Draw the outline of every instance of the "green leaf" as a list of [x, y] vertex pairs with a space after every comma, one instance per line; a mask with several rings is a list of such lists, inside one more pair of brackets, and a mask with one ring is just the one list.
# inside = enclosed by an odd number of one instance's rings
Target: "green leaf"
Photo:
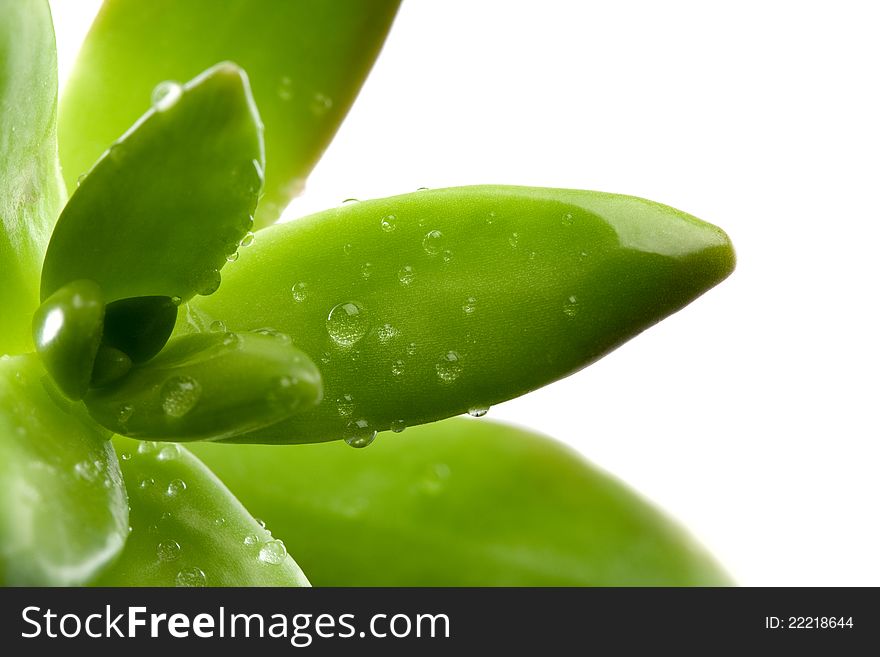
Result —
[[0, 353], [22, 353], [31, 350], [30, 326], [31, 316], [38, 304], [39, 269], [48, 239], [65, 197], [58, 161], [55, 123], [56, 117], [57, 83], [55, 41], [48, 4], [43, 0], [0, 0], [0, 144], [0, 293]]
[[68, 188], [73, 189], [77, 176], [86, 171], [111, 141], [136, 119], [154, 86], [165, 80], [184, 80], [222, 60], [234, 61], [247, 71], [266, 129], [266, 191], [257, 213], [258, 227], [274, 222], [291, 198], [296, 195], [350, 107], [381, 46], [399, 4], [399, 0], [336, 0], [330, 3], [323, 0], [225, 0], [221, 4], [213, 0], [106, 0], [87, 38], [63, 97], [60, 126], [61, 152]]
[[219, 320], [235, 332], [267, 325], [292, 336], [296, 345], [319, 360], [326, 389], [321, 405], [288, 421], [232, 440], [237, 442], [300, 443], [347, 438], [367, 443], [371, 432], [428, 422], [513, 398], [579, 370], [683, 306], [726, 277], [734, 267], [734, 252], [724, 231], [672, 208], [633, 197], [571, 190], [486, 186], [438, 190], [351, 204], [261, 231], [255, 242], [229, 270], [218, 294], [192, 302], [181, 330]]
[[121, 557], [96, 585], [103, 586], [308, 586], [309, 582], [296, 563], [287, 553], [283, 543], [277, 540], [253, 518], [229, 490], [190, 452], [176, 444], [140, 443], [116, 436], [114, 442], [122, 460], [122, 469], [130, 494], [132, 530]]
[[134, 297], [159, 296], [186, 299], [197, 293], [211, 293], [221, 281], [219, 271], [249, 229], [262, 182], [263, 148], [259, 120], [244, 73], [232, 63], [219, 64], [183, 86], [168, 87], [144, 116], [106, 152], [75, 191], [60, 218], [51, 239], [43, 267], [41, 291], [43, 299], [74, 279], [90, 279], [100, 284], [107, 302]]
[[254, 334], [211, 333], [178, 337], [156, 358], [131, 370], [124, 378], [105, 388], [92, 389], [84, 398], [87, 408], [96, 421], [116, 433], [132, 437], [165, 439], [181, 441], [225, 438], [274, 424], [315, 405], [322, 399], [321, 373], [307, 356], [291, 345], [288, 336]]
[[405, 431], [406, 436], [382, 438], [367, 450], [353, 450], [340, 443], [296, 447], [195, 444], [195, 452], [233, 490], [250, 510], [266, 520], [296, 555], [316, 586], [643, 586], [725, 585], [731, 582], [717, 564], [669, 519], [623, 485], [560, 444], [529, 432], [481, 420], [454, 419]]
[[89, 582], [111, 562], [122, 549], [128, 529], [128, 507], [118, 463], [107, 433], [92, 422], [81, 405], [66, 403], [54, 389], [35, 355], [0, 358], [0, 584], [23, 586], [56, 585], [79, 585]]

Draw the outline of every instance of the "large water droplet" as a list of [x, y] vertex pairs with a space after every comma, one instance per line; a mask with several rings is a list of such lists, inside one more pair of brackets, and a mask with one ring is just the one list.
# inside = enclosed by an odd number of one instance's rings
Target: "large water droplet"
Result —
[[398, 273], [398, 279], [401, 285], [408, 286], [412, 284], [415, 278], [415, 272], [412, 266], [407, 265], [401, 268]]
[[249, 247], [253, 245], [255, 241], [255, 234], [249, 230], [242, 239], [240, 243], [240, 246], [245, 248]]
[[164, 540], [157, 545], [157, 557], [160, 562], [168, 562], [176, 560], [179, 557], [181, 549], [180, 545], [174, 540]]
[[206, 575], [199, 567], [191, 566], [180, 570], [177, 574], [175, 580], [175, 585], [178, 587], [206, 587]]
[[236, 250], [226, 256], [226, 258], [227, 262], [232, 263], [236, 262], [239, 259], [240, 255], [238, 251]]
[[143, 441], [138, 444], [137, 450], [139, 454], [143, 455], [154, 454], [159, 448], [159, 444], [155, 441]]
[[381, 229], [385, 232], [392, 232], [396, 229], [397, 225], [397, 219], [394, 214], [390, 214], [385, 216], [381, 219], [380, 224]]
[[365, 310], [358, 304], [354, 302], [346, 302], [335, 305], [328, 315], [326, 322], [328, 334], [335, 343], [343, 347], [349, 347], [355, 344], [365, 336], [369, 329], [369, 322]]
[[291, 290], [294, 301], [300, 303], [306, 300], [307, 296], [307, 284], [304, 282], [298, 282], [292, 286]]
[[244, 537], [243, 541], [244, 545], [248, 547], [252, 547], [257, 544], [258, 544], [259, 540], [258, 536], [255, 534], [249, 534]]
[[391, 431], [395, 433], [399, 433], [403, 432], [406, 428], [406, 424], [404, 420], [400, 419], [399, 420], [395, 420], [390, 423], [390, 427]]
[[261, 562], [271, 565], [278, 565], [284, 562], [287, 555], [287, 550], [285, 544], [279, 539], [272, 539], [263, 544], [260, 549], [258, 557]]
[[377, 432], [372, 428], [367, 420], [363, 419], [360, 419], [349, 422], [343, 435], [345, 442], [350, 446], [356, 448], [363, 448], [369, 446], [375, 439]]
[[162, 446], [157, 456], [157, 460], [162, 461], [171, 461], [176, 459], [180, 456], [181, 452], [179, 445], [171, 443], [173, 444], [167, 444]]
[[444, 235], [438, 230], [432, 230], [425, 235], [422, 243], [425, 253], [430, 256], [434, 256], [438, 254], [443, 250], [444, 242]]
[[447, 384], [451, 384], [460, 376], [462, 369], [459, 355], [454, 351], [450, 351], [443, 355], [435, 366], [437, 375], [441, 383]]
[[563, 313], [568, 317], [574, 317], [578, 314], [579, 308], [579, 303], [577, 297], [574, 295], [572, 295], [567, 298], [563, 304]]
[[225, 323], [221, 320], [213, 320], [209, 326], [209, 332], [226, 332], [226, 327]]
[[160, 393], [162, 408], [167, 415], [174, 418], [180, 418], [189, 413], [199, 400], [202, 390], [201, 386], [193, 377], [181, 376], [170, 378], [162, 387]]
[[[216, 292], [220, 285], [222, 279], [220, 271], [216, 269], [212, 269], [200, 283], [198, 294], [202, 296], [209, 296]], [[177, 297], [178, 301], [177, 304], [181, 303], [179, 297]]]
[[125, 425], [134, 413], [134, 407], [130, 404], [122, 404], [117, 411], [117, 420], [121, 425]]
[[182, 95], [183, 89], [179, 83], [172, 81], [163, 81], [154, 88], [151, 95], [151, 106], [158, 112], [162, 112], [168, 110], [176, 104]]

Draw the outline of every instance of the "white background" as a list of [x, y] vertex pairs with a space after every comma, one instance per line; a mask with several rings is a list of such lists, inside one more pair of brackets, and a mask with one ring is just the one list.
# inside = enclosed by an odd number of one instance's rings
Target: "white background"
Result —
[[[880, 45], [873, 2], [613, 2], [405, 1], [382, 54], [344, 126], [289, 213], [293, 216], [336, 205], [346, 197], [367, 198], [447, 185], [498, 183], [572, 187], [635, 194], [672, 205], [724, 227], [738, 248], [739, 270], [719, 287], [585, 371], [525, 397], [491, 409], [490, 416], [533, 427], [569, 443], [673, 514], [716, 554], [740, 583], [750, 585], [880, 585], [880, 456], [878, 420], [878, 204], [880, 141]], [[93, 0], [54, 1], [63, 78], [98, 4]]]

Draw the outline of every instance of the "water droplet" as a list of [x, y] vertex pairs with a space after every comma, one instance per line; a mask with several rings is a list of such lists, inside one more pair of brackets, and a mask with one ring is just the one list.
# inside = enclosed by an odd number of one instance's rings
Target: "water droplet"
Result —
[[485, 416], [489, 410], [489, 406], [474, 406], [468, 409], [468, 414], [473, 417], [478, 418]]
[[396, 337], [400, 333], [397, 329], [391, 325], [386, 323], [378, 329], [377, 333], [379, 342], [383, 344], [386, 344]]
[[354, 302], [344, 302], [333, 307], [328, 315], [326, 322], [326, 327], [329, 335], [334, 342], [343, 347], [349, 347], [355, 344], [365, 336], [369, 329], [369, 322], [365, 310], [358, 304]]
[[392, 364], [391, 371], [392, 375], [397, 377], [401, 376], [404, 372], [405, 366], [404, 362], [401, 360], [397, 360]]
[[380, 222], [380, 226], [383, 231], [388, 232], [392, 232], [396, 229], [397, 225], [397, 219], [394, 214], [390, 214], [383, 217]]
[[310, 107], [313, 113], [318, 116], [322, 116], [328, 112], [332, 107], [333, 103], [332, 99], [320, 92], [314, 95]]
[[[209, 296], [216, 292], [221, 283], [221, 274], [219, 270], [213, 268], [207, 275], [199, 287], [200, 288], [198, 294], [202, 296]], [[177, 304], [180, 304], [180, 297], [175, 297], [178, 299]]]
[[532, 251], [528, 253], [529, 260], [535, 260], [537, 255], [536, 252]]
[[239, 259], [240, 255], [238, 251], [237, 250], [227, 255], [226, 258], [227, 262], [232, 263], [236, 262]]
[[83, 173], [78, 176], [76, 183], [76, 184], [78, 188], [86, 178], [88, 174], [87, 173]]
[[74, 470], [77, 476], [87, 481], [95, 481], [100, 474], [100, 463], [87, 460], [85, 461], [79, 462], [74, 466]]
[[406, 353], [410, 356], [414, 356], [417, 350], [417, 345], [413, 342], [408, 345], [406, 349]]
[[349, 394], [345, 394], [336, 400], [337, 411], [340, 416], [345, 417], [351, 416], [354, 410], [354, 402], [353, 397]]
[[224, 322], [220, 320], [215, 320], [210, 323], [209, 330], [212, 332], [226, 332], [226, 326]]
[[179, 557], [181, 549], [180, 545], [174, 540], [163, 540], [157, 546], [157, 557], [160, 562], [168, 562], [176, 560]]
[[132, 416], [135, 410], [133, 406], [129, 404], [122, 404], [117, 411], [117, 421], [123, 426]]
[[138, 485], [140, 489], [145, 489], [152, 488], [156, 483], [154, 478], [150, 477], [147, 477], [140, 480]]
[[221, 516], [219, 516], [215, 518], [214, 522], [215, 526], [220, 527], [222, 527], [226, 525], [226, 518]]
[[425, 253], [430, 256], [434, 256], [440, 253], [443, 249], [444, 237], [442, 233], [438, 230], [432, 230], [425, 235], [422, 243]]
[[356, 448], [363, 448], [369, 446], [375, 438], [377, 433], [370, 425], [366, 419], [351, 420], [347, 425], [343, 437], [346, 443], [350, 446]]
[[361, 270], [361, 275], [364, 280], [369, 279], [372, 273], [372, 263], [367, 262], [362, 265]]
[[353, 247], [353, 245], [349, 243], [348, 243], [343, 246], [343, 251], [344, 255], [350, 255], [352, 251]]
[[323, 364], [326, 364], [330, 363], [331, 359], [331, 354], [326, 351], [321, 353], [320, 359]]
[[276, 329], [271, 327], [263, 327], [250, 332], [272, 338], [284, 344], [291, 344], [292, 340], [291, 336]]
[[244, 537], [243, 542], [245, 546], [251, 547], [259, 543], [259, 537], [255, 534], [249, 534]]
[[447, 384], [451, 384], [460, 376], [462, 368], [459, 355], [454, 351], [449, 351], [441, 357], [435, 367], [437, 375], [441, 383]]
[[415, 278], [415, 274], [414, 270], [412, 266], [407, 265], [401, 268], [398, 273], [398, 279], [401, 284], [405, 286], [411, 285]]
[[266, 522], [260, 518], [255, 517], [254, 519], [257, 524], [263, 529], [267, 528], [266, 527]]
[[151, 95], [151, 106], [158, 112], [166, 111], [175, 105], [182, 95], [183, 89], [179, 83], [172, 81], [163, 81], [154, 88]]
[[237, 333], [227, 332], [224, 337], [222, 341], [223, 346], [230, 348], [237, 348], [241, 345], [242, 339]]
[[129, 452], [122, 452], [119, 456], [122, 461], [128, 461], [132, 458], [132, 454]]
[[178, 418], [185, 416], [197, 404], [202, 392], [201, 386], [193, 377], [178, 376], [167, 380], [161, 389], [160, 394], [163, 410], [169, 417]]
[[517, 248], [519, 241], [519, 234], [515, 232], [509, 236], [508, 241], [509, 245], [513, 248]]
[[252, 246], [255, 241], [255, 234], [249, 230], [242, 239], [239, 246], [246, 248]]
[[570, 317], [574, 317], [577, 315], [579, 308], [579, 303], [577, 297], [571, 294], [565, 301], [563, 305], [563, 312], [566, 316]]
[[160, 450], [157, 456], [157, 460], [162, 461], [169, 461], [177, 459], [181, 453], [180, 447], [176, 444], [165, 444]]
[[463, 312], [467, 315], [472, 315], [476, 310], [476, 299], [473, 297], [468, 297], [463, 304], [462, 307]]
[[292, 294], [294, 301], [300, 303], [304, 301], [307, 297], [307, 284], [304, 282], [299, 282], [291, 287]]
[[206, 587], [206, 574], [199, 568], [194, 566], [181, 569], [177, 574], [175, 580], [175, 585], [178, 587]]
[[185, 491], [187, 487], [186, 483], [181, 479], [174, 479], [167, 485], [166, 492], [167, 496], [171, 497], [175, 497], [179, 495]]
[[404, 420], [400, 419], [399, 420], [395, 420], [390, 423], [390, 428], [392, 432], [397, 433], [401, 433], [406, 429], [406, 425]]
[[262, 562], [271, 565], [278, 565], [284, 562], [287, 555], [287, 550], [285, 544], [279, 539], [272, 539], [263, 544], [259, 552], [258, 558]]
[[587, 251], [585, 250], [581, 250], [579, 256], [583, 259], [587, 258], [589, 255]]
[[443, 252], [442, 256], [444, 263], [450, 263], [453, 259], [454, 255], [452, 251], [448, 249], [447, 249]]
[[573, 217], [572, 213], [565, 213], [563, 216], [562, 220], [562, 224], [565, 226], [569, 226], [573, 225], [574, 221], [574, 217]]
[[154, 441], [143, 441], [139, 443], [137, 450], [139, 454], [144, 455], [155, 453], [158, 449], [158, 443]]

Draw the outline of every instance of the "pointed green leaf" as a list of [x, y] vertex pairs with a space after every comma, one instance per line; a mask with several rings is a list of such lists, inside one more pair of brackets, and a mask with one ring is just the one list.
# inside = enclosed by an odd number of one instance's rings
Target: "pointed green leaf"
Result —
[[225, 0], [219, 3], [214, 0], [106, 0], [87, 38], [63, 97], [60, 128], [62, 160], [69, 189], [121, 132], [136, 119], [154, 87], [164, 80], [185, 80], [220, 61], [232, 60], [247, 71], [266, 127], [267, 162], [265, 195], [258, 208], [257, 226], [273, 223], [292, 197], [296, 195], [350, 107], [381, 46], [399, 4], [399, 0], [297, 0]]
[[55, 123], [57, 92], [55, 41], [48, 5], [44, 0], [0, 0], [0, 140], [0, 282], [0, 353], [21, 353], [31, 350], [30, 327], [31, 315], [39, 302], [39, 269], [52, 227], [64, 201], [64, 193], [58, 161]]
[[70, 281], [85, 278], [100, 284], [107, 302], [125, 298], [158, 296], [186, 299], [198, 293], [210, 293], [219, 285], [220, 270], [249, 228], [262, 181], [263, 149], [258, 117], [244, 73], [232, 63], [219, 64], [182, 87], [169, 87], [129, 132], [112, 145], [76, 189], [61, 216], [50, 241], [42, 273], [41, 292], [43, 299]]
[[122, 470], [130, 493], [131, 513], [131, 532], [121, 557], [96, 584], [100, 586], [309, 586], [308, 581], [283, 544], [253, 518], [229, 490], [190, 452], [176, 444], [141, 443], [116, 436], [114, 442], [122, 460]]
[[569, 190], [488, 186], [438, 190], [352, 204], [261, 231], [256, 241], [228, 271], [222, 289], [212, 297], [194, 300], [180, 329], [219, 320], [236, 332], [267, 325], [291, 335], [299, 347], [319, 360], [326, 392], [322, 404], [281, 424], [233, 439], [238, 442], [316, 442], [344, 437], [362, 444], [376, 431], [428, 422], [511, 399], [581, 369], [683, 306], [726, 277], [734, 267], [734, 253], [722, 230], [672, 208], [633, 197]]
[[101, 424], [116, 433], [132, 437], [186, 441], [225, 438], [274, 424], [317, 404], [323, 395], [320, 372], [306, 355], [291, 345], [287, 336], [255, 334], [211, 333], [185, 336], [176, 339], [156, 358], [131, 370], [124, 378], [105, 388], [91, 389], [84, 400], [91, 415]]
[[0, 584], [26, 586], [53, 585], [77, 585], [88, 583], [111, 562], [122, 549], [128, 529], [128, 506], [119, 466], [107, 432], [96, 426], [87, 415], [82, 405], [66, 403], [54, 389], [36, 355], [0, 358]]
[[674, 523], [618, 481], [605, 474], [559, 443], [526, 431], [481, 420], [454, 419], [405, 431], [405, 436], [384, 436], [366, 450], [353, 450], [342, 444], [267, 447], [198, 444], [194, 450], [253, 512], [264, 518], [295, 554], [316, 586], [697, 586], [730, 584], [722, 569]]

